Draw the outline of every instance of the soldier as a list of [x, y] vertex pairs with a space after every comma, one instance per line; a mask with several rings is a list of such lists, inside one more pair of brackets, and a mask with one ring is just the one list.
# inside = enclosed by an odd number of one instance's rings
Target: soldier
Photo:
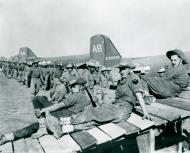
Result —
[[64, 82], [65, 81], [61, 79], [60, 76], [61, 76], [60, 73], [58, 73], [54, 75], [54, 81], [53, 79], [54, 84], [54, 88], [51, 89], [50, 94], [51, 99], [48, 101], [51, 101], [53, 103], [60, 103], [58, 102], [62, 101], [63, 98], [65, 98], [65, 96], [68, 92], [66, 85]]
[[9, 67], [9, 77], [12, 78], [13, 77], [13, 73], [14, 65], [13, 61], [11, 61]]
[[110, 85], [113, 85], [113, 80], [111, 74], [109, 73], [111, 70], [110, 68], [102, 67], [101, 70], [101, 76], [100, 74], [101, 82], [101, 96], [102, 94], [101, 98], [102, 102], [106, 103], [110, 103], [108, 102], [112, 101], [113, 98], [115, 98], [115, 90], [111, 90], [110, 87]]
[[2, 72], [2, 68], [3, 64], [1, 60], [0, 61], [0, 69]]
[[17, 81], [20, 82], [22, 82], [22, 78], [23, 72], [22, 74], [23, 68], [22, 62], [19, 62], [18, 69], [18, 77]]
[[109, 85], [114, 85], [114, 83], [113, 76], [111, 72], [111, 68], [109, 67], [107, 67], [106, 73], [107, 71], [106, 75], [108, 80], [108, 85], [111, 86]]
[[[50, 70], [51, 75], [51, 87], [54, 91], [55, 87], [54, 80], [54, 76], [57, 75], [61, 76], [62, 75], [62, 71], [61, 71], [59, 66], [57, 64], [53, 66], [55, 67], [52, 69]], [[52, 70], [54, 71], [51, 72], [51, 70]], [[50, 91], [50, 93], [51, 93], [51, 92]]]
[[6, 68], [6, 65], [4, 60], [2, 63], [2, 71], [5, 75]]
[[102, 67], [101, 70], [101, 76], [100, 74], [101, 82], [101, 87], [104, 88], [110, 88], [108, 87], [112, 84], [113, 86], [113, 79], [110, 73], [111, 69], [110, 68]]
[[41, 66], [41, 77], [42, 85], [42, 89], [45, 89], [46, 87], [46, 83], [45, 79], [48, 72], [47, 71], [47, 65], [45, 61], [40, 64]]
[[48, 63], [47, 61], [44, 74], [45, 76], [45, 84], [44, 82], [45, 86], [45, 90], [47, 90], [45, 91], [50, 90], [51, 85], [50, 87], [51, 83], [50, 69], [51, 63], [50, 62]]
[[53, 77], [55, 70], [55, 65], [53, 63], [49, 63], [49, 67], [50, 79], [50, 89], [53, 88]]
[[31, 86], [31, 75], [30, 71], [32, 64], [32, 62], [27, 62], [26, 71], [26, 84], [28, 88]]
[[89, 77], [90, 73], [88, 69], [89, 69], [89, 67], [88, 62], [84, 62], [86, 63], [81, 63], [76, 66], [78, 67], [76, 67], [80, 76], [80, 77], [84, 78], [87, 82], [85, 86], [89, 88]]
[[27, 85], [27, 72], [28, 74], [30, 70], [28, 66], [26, 61], [24, 61], [22, 65], [23, 65], [22, 72], [22, 80], [21, 78], [23, 85]]
[[96, 66], [94, 62], [89, 61], [88, 63], [87, 61], [88, 70], [89, 72], [87, 80], [87, 85], [89, 88], [92, 94], [94, 94], [95, 79], [94, 75], [95, 77], [94, 72], [95, 74], [95, 66]]
[[159, 74], [157, 75], [161, 78], [165, 78], [166, 76], [165, 77], [166, 73], [165, 75], [166, 71], [164, 67], [160, 67], [160, 68], [157, 73]]
[[32, 94], [35, 95], [39, 92], [41, 81], [40, 80], [41, 74], [40, 70], [38, 66], [38, 62], [40, 61], [35, 61], [32, 63], [32, 67], [30, 71], [31, 78], [31, 82]]
[[96, 96], [100, 96], [101, 98], [101, 92], [102, 94], [101, 89], [101, 80], [100, 76], [101, 72], [100, 71], [101, 66], [96, 60], [95, 63], [95, 70], [93, 74], [94, 80], [95, 81], [94, 84], [94, 95]]
[[7, 64], [7, 78], [10, 78], [10, 61], [8, 61]]
[[183, 65], [188, 63], [182, 51], [178, 49], [173, 49], [175, 50], [167, 51], [166, 56], [170, 59], [172, 67], [169, 69], [168, 70], [166, 79], [162, 79], [159, 77], [143, 77], [141, 80], [145, 82], [143, 84], [146, 86], [147, 90], [157, 98], [165, 98], [169, 97], [176, 96], [181, 92], [182, 88], [186, 87], [188, 82], [189, 77], [186, 71], [186, 67], [187, 66]]
[[14, 62], [13, 71], [13, 77], [15, 80], [16, 78], [17, 80], [18, 72], [17, 62]]
[[6, 65], [6, 77], [9, 78], [10, 66], [10, 62], [8, 61]]
[[24, 86], [25, 82], [25, 68], [26, 62], [24, 60], [21, 64], [21, 82]]
[[[43, 113], [47, 111], [50, 111], [52, 115], [56, 117], [58, 112], [62, 114], [64, 116], [70, 116], [71, 114], [75, 114], [83, 110], [84, 107], [89, 105], [90, 103], [90, 101], [86, 101], [84, 97], [86, 96], [81, 92], [81, 85], [85, 84], [86, 82], [83, 78], [79, 78], [77, 79], [71, 80], [69, 84], [71, 90], [71, 94], [70, 92], [66, 97], [67, 92], [66, 90], [66, 86], [59, 81], [61, 81], [60, 78], [56, 78], [56, 82], [58, 86], [56, 86], [57, 88], [55, 92], [55, 96], [51, 98], [51, 103], [47, 102], [42, 102], [39, 106], [39, 102], [37, 99], [39, 98], [35, 97], [33, 100], [34, 110], [35, 108], [38, 112], [38, 109], [40, 109], [40, 113]], [[55, 112], [56, 110], [60, 110], [58, 109], [62, 109], [61, 111]], [[54, 102], [52, 101], [56, 99], [57, 99], [55, 104]], [[49, 106], [51, 107], [46, 107]]]
[[69, 81], [77, 78], [78, 77], [79, 77], [75, 69], [74, 70], [74, 65], [73, 64], [69, 64], [65, 67], [65, 71], [63, 73], [62, 77], [65, 78], [65, 79], [68, 83]]
[[7, 78], [9, 75], [9, 62], [6, 62], [6, 69], [5, 70], [6, 74], [5, 72]]

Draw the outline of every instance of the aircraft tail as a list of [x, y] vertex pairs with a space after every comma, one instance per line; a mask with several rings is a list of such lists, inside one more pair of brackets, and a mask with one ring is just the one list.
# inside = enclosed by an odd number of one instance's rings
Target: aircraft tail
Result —
[[100, 64], [106, 66], [113, 66], [119, 64], [121, 59], [121, 56], [112, 42], [107, 36], [103, 35], [94, 35], [96, 36], [92, 36], [90, 40], [90, 58], [99, 61]]
[[18, 56], [18, 60], [21, 61], [32, 61], [36, 59], [37, 57], [30, 48], [26, 47], [21, 47], [23, 48], [20, 48]]

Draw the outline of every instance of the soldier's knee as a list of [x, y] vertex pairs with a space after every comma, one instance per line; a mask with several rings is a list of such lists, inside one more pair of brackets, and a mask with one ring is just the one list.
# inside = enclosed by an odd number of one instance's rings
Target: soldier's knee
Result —
[[32, 130], [37, 131], [39, 128], [39, 122], [36, 122], [30, 125], [31, 129], [34, 129]]
[[32, 101], [34, 103], [36, 103], [38, 100], [38, 96], [35, 96]]
[[39, 96], [34, 96], [32, 100], [33, 105], [35, 106], [38, 102], [38, 100]]

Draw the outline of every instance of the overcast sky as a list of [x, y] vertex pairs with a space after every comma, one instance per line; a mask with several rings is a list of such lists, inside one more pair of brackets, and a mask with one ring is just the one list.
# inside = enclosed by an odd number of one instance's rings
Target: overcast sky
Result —
[[165, 54], [166, 50], [177, 48], [179, 48], [185, 51], [190, 51], [190, 0], [0, 0], [0, 56], [9, 57], [18, 54], [20, 47], [26, 46], [32, 49], [36, 55], [41, 57], [83, 54], [89, 53], [90, 47], [90, 37], [96, 34], [106, 34], [112, 41], [122, 56], [127, 57], [136, 57], [152, 55]]

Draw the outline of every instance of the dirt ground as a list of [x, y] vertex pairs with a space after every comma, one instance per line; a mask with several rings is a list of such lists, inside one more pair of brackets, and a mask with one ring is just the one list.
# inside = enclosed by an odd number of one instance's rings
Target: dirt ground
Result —
[[22, 85], [19, 83], [14, 79], [7, 79], [1, 71], [0, 73], [0, 133], [5, 133], [13, 131], [19, 129], [28, 125], [36, 120], [31, 100], [30, 88], [26, 88], [26, 86]]

